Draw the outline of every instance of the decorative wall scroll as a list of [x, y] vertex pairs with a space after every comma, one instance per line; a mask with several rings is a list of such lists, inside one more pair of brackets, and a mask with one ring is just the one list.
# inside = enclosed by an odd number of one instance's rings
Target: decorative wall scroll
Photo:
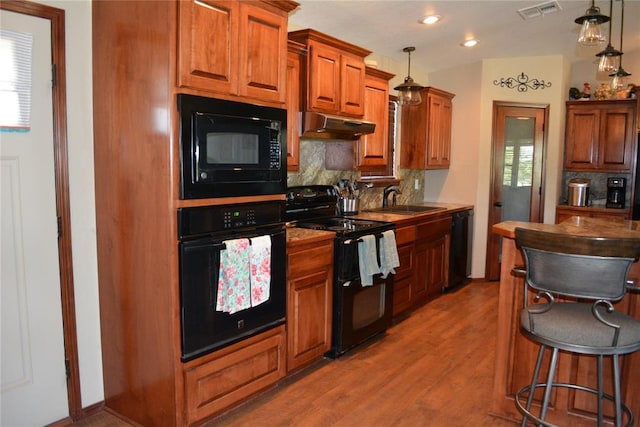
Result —
[[516, 77], [512, 77], [502, 78], [499, 80], [494, 80], [494, 85], [502, 87], [506, 87], [510, 89], [515, 89], [519, 92], [526, 92], [530, 89], [535, 90], [539, 89], [543, 89], [551, 86], [551, 82], [546, 82], [543, 80], [535, 79], [531, 79], [523, 72]]

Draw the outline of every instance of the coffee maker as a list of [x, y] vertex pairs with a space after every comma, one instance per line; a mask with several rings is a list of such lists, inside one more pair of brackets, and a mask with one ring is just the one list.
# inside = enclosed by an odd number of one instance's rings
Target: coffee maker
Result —
[[625, 208], [626, 183], [626, 178], [609, 177], [607, 180], [607, 191], [606, 208]]

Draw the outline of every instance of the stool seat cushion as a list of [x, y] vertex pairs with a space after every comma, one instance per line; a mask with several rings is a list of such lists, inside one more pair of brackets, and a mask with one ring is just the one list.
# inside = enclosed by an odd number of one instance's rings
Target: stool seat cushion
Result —
[[640, 322], [626, 314], [615, 311], [608, 313], [605, 307], [599, 306], [598, 311], [605, 321], [621, 326], [617, 346], [613, 345], [615, 329], [599, 321], [592, 313], [592, 303], [565, 303], [555, 302], [547, 312], [531, 314], [533, 321], [530, 320], [530, 311], [537, 311], [542, 307], [549, 307], [545, 304], [531, 305], [521, 311], [520, 316], [520, 325], [523, 333], [533, 339], [546, 345], [570, 351], [586, 354], [625, 354], [640, 350]]

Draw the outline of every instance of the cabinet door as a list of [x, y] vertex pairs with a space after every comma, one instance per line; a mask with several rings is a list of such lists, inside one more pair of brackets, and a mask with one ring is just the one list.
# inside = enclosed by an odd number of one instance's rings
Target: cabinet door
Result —
[[331, 344], [332, 286], [332, 268], [328, 270], [317, 272], [301, 278], [290, 280], [289, 285], [289, 310], [295, 320], [289, 323], [288, 336], [288, 358], [287, 368], [289, 372], [320, 358], [329, 350]]
[[428, 273], [428, 258], [429, 260], [428, 247], [426, 244], [421, 243], [416, 245], [415, 250], [415, 266], [416, 264], [415, 281], [411, 285], [410, 291], [411, 305], [414, 305], [425, 301], [427, 297]]
[[401, 116], [401, 128], [400, 167], [411, 169], [422, 169], [426, 168], [427, 144], [426, 135], [427, 137], [427, 110], [422, 103], [418, 105], [402, 105]]
[[417, 229], [416, 246], [416, 264], [418, 273], [416, 277], [416, 289], [423, 294], [422, 298], [427, 299], [439, 295], [448, 284], [449, 270], [449, 255], [452, 218], [448, 217], [432, 220], [418, 225]]
[[330, 113], [335, 114], [340, 108], [339, 90], [340, 78], [340, 52], [336, 49], [313, 42], [309, 42], [309, 68], [307, 72], [307, 108], [311, 111]]
[[575, 108], [569, 107], [567, 114], [565, 145], [565, 169], [589, 170], [597, 168], [597, 155], [599, 131], [600, 114], [600, 110], [596, 108]]
[[389, 160], [388, 155], [389, 150], [388, 129], [388, 124], [389, 120], [388, 113], [388, 81], [386, 80], [367, 76], [365, 80], [365, 103], [364, 120], [374, 122], [376, 126], [374, 133], [361, 136], [358, 145], [357, 166], [359, 170], [366, 171], [386, 170], [386, 167]]
[[432, 297], [440, 294], [448, 284], [450, 234], [445, 234], [430, 242], [427, 246], [427, 296]]
[[286, 97], [287, 119], [287, 171], [299, 171], [299, 124], [300, 96], [301, 62], [299, 53], [289, 51], [287, 61], [287, 76]]
[[412, 242], [411, 244], [402, 245], [398, 247], [398, 253], [400, 265], [396, 270], [396, 274], [394, 280], [393, 307], [393, 315], [395, 316], [410, 308], [412, 303], [412, 288], [414, 281], [415, 262], [414, 259], [414, 246]]
[[632, 106], [617, 106], [603, 109], [600, 114], [598, 157], [598, 167], [603, 170], [622, 171], [626, 171], [631, 170], [633, 164], [635, 148], [634, 127], [634, 118], [635, 112]]
[[434, 94], [429, 94], [427, 100], [429, 107], [428, 119], [427, 156], [427, 169], [441, 169], [448, 168], [450, 164], [451, 131], [452, 119], [452, 105], [451, 100]]
[[240, 96], [281, 103], [285, 102], [286, 73], [287, 31], [287, 15], [283, 13], [279, 14], [239, 1], [240, 12], [239, 39], [237, 46], [232, 45], [230, 50], [239, 49], [238, 90]]
[[400, 167], [412, 169], [447, 169], [450, 165], [451, 139], [452, 111], [452, 98], [456, 95], [428, 86], [421, 91], [423, 102], [418, 105], [406, 105], [402, 107], [402, 127], [400, 161]]
[[365, 96], [364, 92], [365, 80], [365, 66], [363, 58], [343, 54], [341, 57], [340, 72], [341, 70], [340, 81], [340, 112], [349, 115], [362, 117], [365, 110]]
[[239, 19], [237, 2], [209, 0], [203, 1], [188, 0], [179, 2], [179, 20], [178, 85], [224, 93], [237, 93], [238, 87], [237, 73], [238, 65], [237, 35]]
[[331, 341], [333, 282], [333, 239], [322, 242], [310, 242], [294, 248], [288, 247], [287, 321], [287, 371], [293, 371], [322, 358], [325, 353], [330, 349]]

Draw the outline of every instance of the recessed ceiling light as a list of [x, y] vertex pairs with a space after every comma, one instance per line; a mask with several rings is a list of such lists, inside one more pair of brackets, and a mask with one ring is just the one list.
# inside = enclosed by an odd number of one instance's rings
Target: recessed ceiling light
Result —
[[441, 16], [439, 15], [429, 15], [421, 18], [418, 22], [423, 23], [421, 24], [431, 25], [436, 23], [441, 20]]
[[461, 46], [470, 48], [475, 46], [480, 42], [476, 39], [470, 39], [466, 40], [460, 44]]

